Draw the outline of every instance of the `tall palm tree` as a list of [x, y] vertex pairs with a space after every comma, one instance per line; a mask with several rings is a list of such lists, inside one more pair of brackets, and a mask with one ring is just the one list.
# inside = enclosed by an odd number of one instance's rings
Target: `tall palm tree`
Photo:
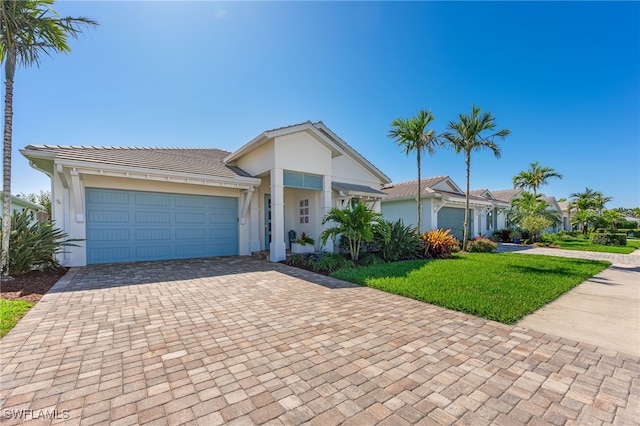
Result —
[[[496, 137], [503, 139], [511, 133], [509, 129], [504, 129], [494, 132], [496, 125], [495, 118], [490, 112], [486, 113], [481, 113], [481, 109], [473, 104], [472, 110], [470, 115], [460, 114], [457, 122], [451, 121], [448, 126], [448, 131], [442, 135], [450, 144], [457, 154], [463, 152], [465, 156], [466, 170], [466, 194], [464, 228], [463, 239], [463, 247], [466, 248], [468, 240], [469, 207], [471, 152], [485, 148], [490, 149], [498, 159], [501, 155], [500, 147], [495, 142]], [[485, 135], [488, 131], [493, 133]]]
[[435, 147], [439, 145], [439, 140], [433, 129], [427, 129], [427, 126], [436, 118], [430, 111], [420, 110], [416, 115], [408, 119], [402, 118], [395, 118], [391, 124], [392, 128], [387, 135], [394, 139], [407, 155], [415, 151], [417, 158], [417, 192], [416, 196], [417, 210], [417, 227], [419, 232], [422, 232], [421, 221], [422, 216], [421, 205], [421, 156], [422, 152], [426, 152], [432, 155], [435, 151]]
[[12, 129], [14, 76], [17, 64], [27, 67], [34, 65], [39, 66], [42, 54], [50, 55], [58, 52], [67, 53], [71, 50], [67, 42], [69, 36], [76, 38], [84, 27], [99, 25], [96, 21], [83, 17], [60, 17], [52, 7], [54, 0], [2, 0], [0, 8], [0, 63], [4, 63], [5, 75], [5, 102], [3, 152], [3, 213], [2, 230], [1, 261], [2, 275], [9, 276], [9, 240], [11, 227], [10, 214], [11, 193]]
[[534, 195], [537, 195], [537, 190], [540, 186], [545, 185], [550, 178], [555, 178], [562, 179], [563, 176], [550, 167], [541, 167], [538, 161], [531, 163], [529, 169], [521, 172], [517, 175], [513, 177], [513, 182], [514, 188], [532, 189]]

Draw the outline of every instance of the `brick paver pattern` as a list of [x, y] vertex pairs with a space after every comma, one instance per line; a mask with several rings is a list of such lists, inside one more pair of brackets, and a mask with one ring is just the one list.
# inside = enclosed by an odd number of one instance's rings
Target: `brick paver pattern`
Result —
[[2, 424], [20, 423], [6, 410], [57, 410], [69, 417], [36, 424], [219, 424], [353, 425], [462, 424], [477, 425], [560, 424], [640, 424], [640, 361], [638, 357], [493, 322], [278, 264], [247, 258], [226, 258], [95, 266], [72, 269], [0, 343], [1, 356], [0, 397]]

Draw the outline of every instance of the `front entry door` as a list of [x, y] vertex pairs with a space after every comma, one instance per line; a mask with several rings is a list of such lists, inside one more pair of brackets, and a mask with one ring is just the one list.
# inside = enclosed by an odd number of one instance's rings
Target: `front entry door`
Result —
[[270, 245], [272, 240], [271, 233], [271, 214], [272, 216], [271, 207], [271, 198], [270, 194], [265, 194], [265, 199], [264, 203], [265, 207], [265, 250], [270, 250]]

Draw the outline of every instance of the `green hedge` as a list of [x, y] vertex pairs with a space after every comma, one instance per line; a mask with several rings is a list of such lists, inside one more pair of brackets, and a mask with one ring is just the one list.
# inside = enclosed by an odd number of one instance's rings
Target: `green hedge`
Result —
[[596, 233], [617, 233], [621, 234], [623, 233], [630, 237], [636, 238], [640, 238], [640, 229], [634, 229], [618, 228], [614, 230], [612, 229], [599, 228], [593, 231]]
[[623, 233], [617, 233], [593, 232], [590, 237], [590, 243], [598, 245], [623, 246], [627, 246], [627, 234]]

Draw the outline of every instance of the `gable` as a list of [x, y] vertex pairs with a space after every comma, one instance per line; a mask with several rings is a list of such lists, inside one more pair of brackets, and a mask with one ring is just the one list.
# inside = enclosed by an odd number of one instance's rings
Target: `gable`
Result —
[[448, 177], [430, 187], [434, 190], [438, 190], [448, 192], [452, 192], [460, 194], [464, 194], [462, 190]]

